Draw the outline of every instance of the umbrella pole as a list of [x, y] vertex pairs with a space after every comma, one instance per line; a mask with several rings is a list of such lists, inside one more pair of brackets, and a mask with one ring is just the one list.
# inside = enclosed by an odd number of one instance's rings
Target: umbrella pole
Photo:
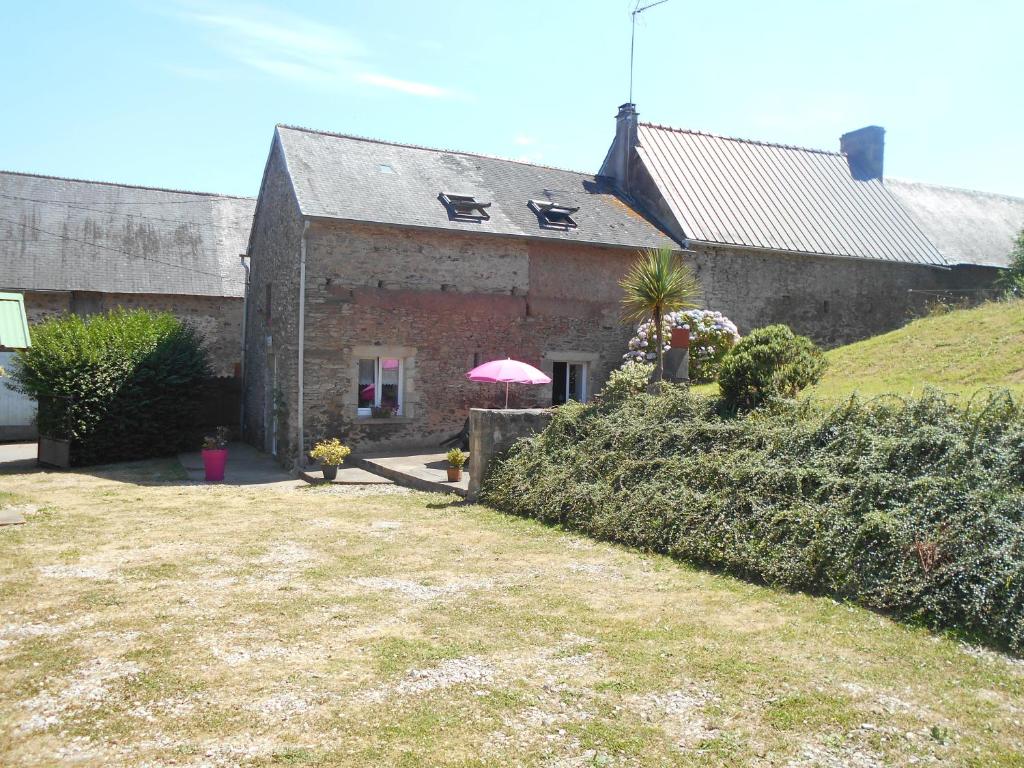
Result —
[[505, 405], [505, 409], [508, 409], [509, 384], [507, 381], [506, 384], [506, 390]]

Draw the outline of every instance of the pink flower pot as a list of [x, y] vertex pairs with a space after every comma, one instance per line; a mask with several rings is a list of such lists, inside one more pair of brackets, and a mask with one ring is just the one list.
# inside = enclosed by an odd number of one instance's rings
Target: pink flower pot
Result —
[[225, 467], [228, 453], [227, 449], [202, 449], [202, 455], [205, 472], [205, 479], [208, 481], [224, 481]]

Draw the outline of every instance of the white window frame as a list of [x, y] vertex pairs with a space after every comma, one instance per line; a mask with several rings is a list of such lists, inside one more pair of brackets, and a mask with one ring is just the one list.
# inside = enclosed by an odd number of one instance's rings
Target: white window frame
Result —
[[557, 360], [553, 360], [552, 363], [561, 363], [566, 366], [565, 373], [565, 382], [566, 402], [572, 399], [568, 396], [569, 391], [570, 371], [571, 366], [580, 366], [580, 402], [584, 403], [588, 401], [589, 395], [587, 385], [589, 373], [589, 364], [587, 361]]
[[381, 396], [383, 388], [381, 384], [382, 378], [382, 359], [397, 359], [399, 364], [398, 369], [398, 406], [394, 416], [404, 415], [405, 409], [404, 395], [405, 385], [405, 362], [403, 357], [391, 355], [383, 355], [378, 357], [363, 356], [357, 357], [357, 372], [358, 370], [358, 362], [371, 359], [375, 361], [374, 402], [373, 407], [358, 407], [358, 390], [359, 386], [358, 377], [356, 382], [357, 394], [357, 416], [361, 418], [372, 418], [372, 408], [381, 406]]

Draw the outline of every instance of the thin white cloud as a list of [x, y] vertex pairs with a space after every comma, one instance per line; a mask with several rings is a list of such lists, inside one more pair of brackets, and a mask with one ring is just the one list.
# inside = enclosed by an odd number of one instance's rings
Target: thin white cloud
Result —
[[521, 146], [528, 146], [532, 145], [536, 143], [536, 138], [526, 135], [520, 134], [515, 137], [513, 141], [516, 145]]
[[241, 64], [279, 78], [318, 88], [334, 88], [357, 84], [428, 98], [441, 98], [455, 95], [448, 89], [432, 84], [401, 79], [380, 73], [365, 63], [367, 52], [359, 41], [340, 28], [310, 20], [294, 14], [274, 12], [258, 6], [236, 7], [230, 10], [210, 10], [205, 6], [185, 6], [179, 15], [188, 22], [211, 33], [215, 44], [221, 51]]
[[451, 95], [450, 91], [441, 87], [419, 82], [403, 80], [371, 72], [361, 72], [356, 77], [357, 81], [371, 85], [420, 96], [435, 97], [442, 97]]

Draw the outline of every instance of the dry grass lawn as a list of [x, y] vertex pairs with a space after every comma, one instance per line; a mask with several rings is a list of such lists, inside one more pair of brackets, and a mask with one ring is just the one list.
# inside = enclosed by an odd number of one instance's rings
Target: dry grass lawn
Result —
[[1014, 766], [1024, 765], [1024, 664], [827, 600], [780, 593], [437, 497], [423, 494], [215, 488], [183, 482], [172, 462], [150, 462], [87, 473], [0, 475], [0, 503], [24, 505], [29, 524], [0, 531], [0, 766], [553, 766], [771, 766], [857, 768], [897, 765]]

